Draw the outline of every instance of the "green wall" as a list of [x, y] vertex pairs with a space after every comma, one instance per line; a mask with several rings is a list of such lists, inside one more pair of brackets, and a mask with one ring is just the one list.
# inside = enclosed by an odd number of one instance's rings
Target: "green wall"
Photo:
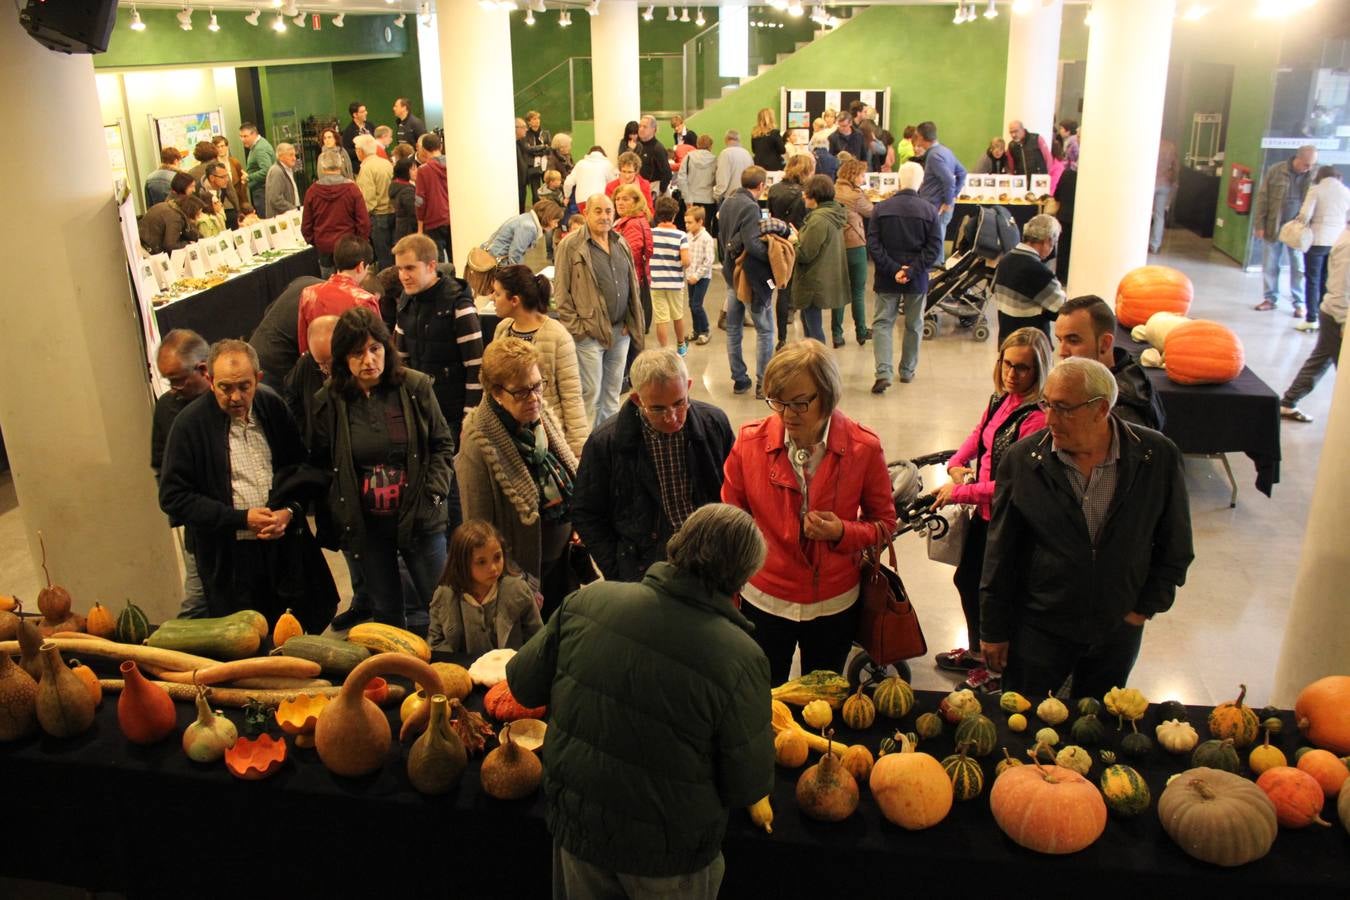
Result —
[[425, 113], [421, 90], [421, 75], [418, 58], [417, 29], [409, 28], [407, 32], [408, 52], [395, 57], [349, 61], [337, 61], [332, 64], [332, 77], [334, 97], [339, 120], [345, 124], [348, 119], [347, 106], [353, 99], [365, 103], [368, 110], [368, 123], [397, 128], [392, 109], [395, 99], [405, 97], [410, 100], [413, 113], [425, 121]]
[[265, 121], [257, 123], [266, 136], [270, 131], [272, 114], [279, 111], [293, 110], [298, 121], [313, 115], [327, 116], [335, 114], [335, 104], [331, 63], [311, 63], [303, 64], [259, 67], [259, 85]]

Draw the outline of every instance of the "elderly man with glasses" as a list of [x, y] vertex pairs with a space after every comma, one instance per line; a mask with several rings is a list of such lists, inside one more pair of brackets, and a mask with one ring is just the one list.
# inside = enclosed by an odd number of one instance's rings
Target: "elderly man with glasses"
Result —
[[1114, 686], [1125, 685], [1140, 648], [1145, 621], [1171, 608], [1193, 556], [1188, 501], [1178, 448], [1159, 433], [1127, 423], [1110, 414], [1119, 394], [1115, 378], [1106, 366], [1093, 359], [1072, 358], [1061, 361], [1048, 377], [1039, 406], [1046, 412], [1047, 428], [1013, 445], [999, 464], [981, 586], [980, 645], [988, 668], [1003, 673], [1003, 688], [1035, 697], [1058, 690], [1071, 675], [1074, 696], [1100, 696]]
[[667, 542], [697, 507], [720, 500], [724, 466], [735, 439], [726, 414], [716, 406], [689, 398], [691, 380], [683, 360], [672, 348], [640, 352], [629, 369], [633, 392], [615, 416], [610, 417], [589, 437], [577, 474], [573, 506], [573, 524], [606, 579], [613, 581], [639, 581], [651, 564], [665, 559]]

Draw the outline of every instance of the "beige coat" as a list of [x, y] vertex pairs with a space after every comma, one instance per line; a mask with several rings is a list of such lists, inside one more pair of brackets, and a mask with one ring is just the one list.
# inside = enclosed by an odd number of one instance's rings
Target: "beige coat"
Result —
[[867, 245], [867, 223], [863, 220], [870, 219], [873, 209], [873, 204], [867, 197], [864, 192], [855, 186], [841, 181], [836, 181], [835, 190], [835, 199], [847, 212], [847, 221], [843, 231], [845, 248], [850, 249]]
[[[614, 342], [605, 299], [599, 288], [590, 258], [589, 232], [583, 231], [564, 239], [555, 252], [555, 304], [561, 325], [578, 341], [588, 338], [594, 339], [606, 349]], [[628, 310], [625, 321], [630, 338], [638, 350], [642, 350], [645, 327], [636, 267], [626, 240], [616, 232], [611, 232], [609, 239], [610, 253], [620, 253], [628, 259], [631, 274]]]
[[[567, 443], [575, 456], [579, 457], [590, 432], [590, 424], [584, 408], [574, 339], [560, 323], [547, 317], [534, 336], [533, 342], [539, 352], [541, 376], [547, 381], [544, 397], [545, 404], [555, 415], [560, 416]], [[515, 320], [509, 317], [500, 321], [494, 332], [494, 340], [507, 336]]]

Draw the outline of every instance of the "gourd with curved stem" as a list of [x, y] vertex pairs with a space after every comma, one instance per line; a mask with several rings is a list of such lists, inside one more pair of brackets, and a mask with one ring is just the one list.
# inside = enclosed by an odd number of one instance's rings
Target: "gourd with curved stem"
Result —
[[95, 715], [95, 703], [87, 688], [64, 663], [56, 646], [48, 641], [41, 645], [42, 676], [38, 686], [36, 701], [37, 718], [43, 730], [51, 736], [61, 738], [72, 737], [86, 731], [93, 723]]
[[[428, 664], [409, 654], [384, 653], [369, 658], [355, 667], [344, 683], [340, 692], [323, 710], [316, 725], [315, 742], [321, 762], [335, 774], [357, 777], [378, 769], [384, 762], [392, 737], [387, 718], [377, 705], [363, 696], [365, 684], [376, 675], [397, 675], [416, 682], [430, 696], [441, 694], [439, 676]], [[400, 738], [426, 723], [428, 708], [424, 707], [403, 723]]]
[[207, 690], [205, 686], [197, 685], [196, 709], [198, 714], [197, 719], [186, 728], [182, 737], [182, 746], [186, 755], [194, 761], [206, 763], [219, 761], [236, 742], [238, 737], [237, 728], [228, 718], [212, 710], [207, 700]]
[[502, 728], [499, 746], [488, 753], [481, 767], [480, 775], [484, 791], [494, 798], [506, 800], [520, 799], [533, 793], [540, 785], [542, 778], [542, 765], [536, 755], [519, 747], [510, 737], [511, 723]]

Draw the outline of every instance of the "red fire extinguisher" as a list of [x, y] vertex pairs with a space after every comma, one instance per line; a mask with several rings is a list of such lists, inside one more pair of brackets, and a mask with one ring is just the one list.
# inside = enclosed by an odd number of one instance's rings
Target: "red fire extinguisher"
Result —
[[1227, 201], [1227, 205], [1236, 212], [1240, 214], [1250, 214], [1254, 184], [1251, 178], [1251, 168], [1235, 163], [1231, 167]]

